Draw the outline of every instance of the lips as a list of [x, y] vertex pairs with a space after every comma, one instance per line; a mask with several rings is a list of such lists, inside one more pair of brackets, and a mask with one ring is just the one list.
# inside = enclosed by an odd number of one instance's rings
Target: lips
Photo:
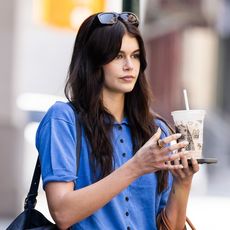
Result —
[[134, 81], [132, 80], [136, 78], [132, 75], [127, 75], [120, 78], [120, 79], [124, 81], [129, 82]]

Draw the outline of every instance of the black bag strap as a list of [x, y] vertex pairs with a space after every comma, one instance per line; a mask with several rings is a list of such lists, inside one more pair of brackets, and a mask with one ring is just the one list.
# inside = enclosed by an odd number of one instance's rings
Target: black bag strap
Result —
[[[29, 191], [24, 203], [24, 210], [30, 209], [34, 209], [36, 205], [37, 201], [36, 198], [38, 194], [38, 189], [40, 180], [41, 172], [41, 167], [39, 157], [38, 157], [34, 171], [32, 180]], [[78, 175], [78, 171], [79, 167], [78, 167], [80, 159], [81, 144], [82, 134], [81, 126], [79, 120], [77, 116], [77, 112], [74, 106], [71, 103], [69, 104], [74, 111], [75, 116], [76, 128], [77, 143], [76, 144], [76, 172]]]

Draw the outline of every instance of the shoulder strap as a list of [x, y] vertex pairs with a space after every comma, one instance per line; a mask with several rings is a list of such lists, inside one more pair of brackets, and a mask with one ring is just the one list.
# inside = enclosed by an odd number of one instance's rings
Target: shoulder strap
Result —
[[[38, 189], [40, 180], [41, 172], [41, 167], [39, 157], [38, 157], [34, 171], [32, 180], [29, 191], [24, 203], [24, 210], [28, 209], [32, 209], [35, 208], [37, 202], [36, 198], [38, 194]], [[81, 147], [82, 131], [80, 123], [78, 118], [77, 117], [77, 113], [74, 107], [70, 104], [72, 109], [74, 110], [76, 126], [76, 134], [77, 138], [76, 149], [76, 172], [78, 175], [78, 168], [79, 170], [78, 164], [79, 166]]]
[[81, 144], [82, 140], [82, 130], [79, 119], [77, 116], [77, 112], [75, 110], [74, 115], [75, 113], [76, 130], [77, 143], [76, 144], [76, 170], [77, 176], [78, 174], [79, 167], [80, 157], [81, 148], [82, 142]]

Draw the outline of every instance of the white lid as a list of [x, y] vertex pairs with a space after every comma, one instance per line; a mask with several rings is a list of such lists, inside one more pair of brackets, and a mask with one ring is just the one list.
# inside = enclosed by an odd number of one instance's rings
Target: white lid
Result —
[[179, 110], [171, 112], [171, 114], [173, 117], [174, 121], [179, 120], [203, 120], [206, 113], [205, 110]]

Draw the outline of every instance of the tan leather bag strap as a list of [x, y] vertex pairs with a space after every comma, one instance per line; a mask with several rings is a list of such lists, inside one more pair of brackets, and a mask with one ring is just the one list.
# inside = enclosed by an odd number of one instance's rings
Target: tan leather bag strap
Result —
[[[158, 215], [157, 220], [157, 222], [158, 230], [173, 230], [172, 226], [171, 226], [169, 221], [166, 215], [165, 210], [165, 209]], [[189, 219], [190, 218], [186, 217], [186, 222], [189, 226], [191, 229], [192, 230], [196, 230], [195, 226], [192, 223]], [[187, 229], [186, 226], [185, 226], [183, 230], [186, 230]]]
[[168, 222], [168, 218], [167, 218], [165, 213], [165, 209], [163, 209], [160, 214], [159, 214], [157, 218], [157, 222], [158, 230], [172, 230], [172, 228], [169, 221]]
[[186, 217], [186, 221], [188, 225], [189, 225], [192, 230], [196, 230], [195, 226], [194, 226], [188, 217]]

